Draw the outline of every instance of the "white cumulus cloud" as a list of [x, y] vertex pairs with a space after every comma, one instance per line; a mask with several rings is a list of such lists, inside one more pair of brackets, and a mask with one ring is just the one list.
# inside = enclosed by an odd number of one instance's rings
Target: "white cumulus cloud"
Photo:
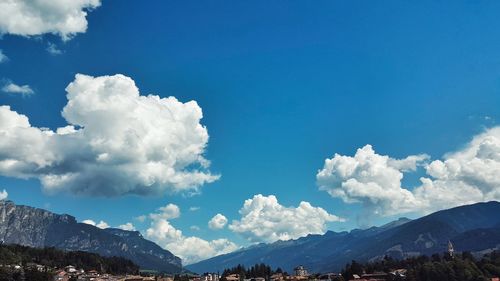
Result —
[[432, 162], [426, 167], [426, 171], [429, 176], [421, 179], [422, 185], [415, 189], [414, 193], [420, 198], [429, 209], [436, 205], [444, 208], [483, 201], [500, 200], [500, 127], [493, 127], [480, 134], [474, 136], [472, 140], [461, 149], [455, 152], [449, 153], [444, 156], [442, 160], [436, 160]]
[[28, 117], [11, 110], [9, 106], [0, 106], [0, 175], [24, 178], [39, 178], [46, 193], [66, 192], [94, 196], [116, 196], [126, 194], [156, 194], [177, 192], [196, 193], [203, 184], [213, 182], [220, 177], [207, 171], [210, 163], [203, 156], [208, 140], [207, 130], [200, 122], [202, 115], [202, 110], [195, 101], [183, 103], [172, 97], [164, 98], [154, 95], [142, 96], [131, 78], [121, 75], [95, 77], [77, 74], [74, 81], [66, 88], [68, 101], [61, 114], [69, 124], [54, 131], [31, 126]]
[[87, 29], [87, 12], [101, 5], [100, 0], [24, 0], [6, 0], [0, 2], [0, 34], [9, 34], [25, 36], [32, 36], [50, 33], [58, 35], [64, 40], [68, 40], [77, 33], [84, 33]]
[[228, 221], [226, 217], [223, 215], [219, 213], [218, 213], [211, 219], [210, 220], [208, 223], [209, 228], [212, 229], [216, 230], [217, 229], [222, 229], [226, 225]]
[[340, 198], [347, 203], [359, 202], [376, 214], [383, 215], [390, 215], [401, 212], [411, 211], [419, 207], [420, 203], [410, 191], [401, 187], [401, 180], [403, 177], [403, 171], [415, 170], [418, 164], [422, 164], [429, 157], [425, 155], [418, 155], [410, 156], [404, 159], [396, 159], [375, 153], [371, 145], [367, 145], [362, 148], [358, 149], [353, 157], [336, 154], [330, 159], [326, 159], [323, 169], [317, 173], [317, 181], [320, 189], [328, 192], [331, 196]]
[[[160, 209], [158, 213], [150, 215], [151, 221], [151, 225], [146, 231], [146, 237], [178, 256], [182, 258], [184, 266], [186, 265], [218, 255], [231, 252], [239, 248], [235, 243], [234, 243], [224, 238], [208, 241], [195, 236], [184, 236], [181, 230], [175, 228], [170, 222], [167, 217], [163, 216], [163, 211]], [[166, 205], [171, 207], [172, 204]]]
[[103, 229], [111, 227], [107, 224], [107, 223], [101, 220], [100, 222], [96, 224], [96, 227]]
[[166, 206], [158, 208], [158, 212], [150, 214], [150, 218], [153, 219], [164, 219], [166, 220], [178, 218], [180, 215], [180, 209], [177, 205], [170, 203], [166, 205]]
[[[427, 213], [445, 208], [491, 200], [500, 200], [500, 133], [500, 127], [494, 127], [476, 136], [466, 145], [458, 151], [446, 154], [442, 160], [435, 160], [429, 163], [426, 155], [413, 155], [401, 160], [377, 154], [369, 144], [359, 149], [353, 157], [335, 154], [333, 158], [325, 160], [324, 167], [317, 174], [317, 182], [320, 189], [328, 192], [331, 196], [340, 198], [347, 203], [362, 203], [366, 210], [374, 214], [383, 216], [409, 212]], [[428, 175], [420, 178], [421, 184], [413, 189], [403, 187], [401, 182], [405, 173], [414, 171], [418, 165], [422, 165]]]
[[131, 231], [135, 231], [136, 230], [134, 225], [132, 223], [128, 222], [127, 223], [120, 225], [117, 227], [123, 230]]
[[87, 219], [82, 221], [82, 223], [88, 224], [94, 226], [95, 226], [102, 229], [109, 228], [109, 226], [106, 222], [101, 220], [99, 223], [97, 223], [94, 221], [90, 219]]
[[4, 200], [7, 199], [8, 195], [8, 193], [4, 188], [0, 193], [0, 200]]
[[239, 212], [241, 215], [241, 220], [233, 220], [228, 229], [240, 234], [248, 240], [252, 242], [273, 242], [279, 240], [285, 240], [294, 239], [312, 234], [323, 234], [326, 230], [326, 222], [344, 221], [344, 219], [331, 214], [319, 207], [313, 207], [310, 203], [302, 201], [298, 207], [288, 207], [282, 206], [274, 195], [266, 196], [259, 194], [250, 199], [247, 199]]
[[18, 85], [12, 82], [9, 82], [2, 87], [2, 91], [7, 93], [18, 94], [25, 96], [28, 96], [34, 94], [34, 92], [32, 88], [28, 85]]

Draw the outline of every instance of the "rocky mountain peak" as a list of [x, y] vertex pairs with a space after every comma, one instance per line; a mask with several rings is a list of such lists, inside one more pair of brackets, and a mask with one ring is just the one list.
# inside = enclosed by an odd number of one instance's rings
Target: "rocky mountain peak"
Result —
[[0, 240], [8, 244], [18, 244], [33, 247], [54, 247], [65, 250], [76, 250], [92, 252], [107, 256], [120, 256], [130, 259], [142, 268], [174, 273], [182, 271], [181, 259], [151, 241], [144, 239], [138, 231], [128, 231], [114, 228], [106, 229], [101, 229], [94, 226], [78, 222], [73, 216], [66, 214], [56, 214], [46, 210], [29, 206], [17, 205], [9, 200], [0, 201]]

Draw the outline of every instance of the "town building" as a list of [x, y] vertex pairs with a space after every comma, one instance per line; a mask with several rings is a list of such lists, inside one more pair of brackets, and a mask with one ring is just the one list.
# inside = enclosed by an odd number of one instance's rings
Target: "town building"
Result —
[[364, 274], [360, 276], [356, 274], [353, 274], [353, 279], [352, 279], [348, 281], [386, 281], [388, 277], [388, 274], [384, 272], [376, 272], [374, 273], [368, 274]]
[[272, 275], [271, 274], [270, 279], [272, 281], [283, 281], [285, 279], [283, 273], [277, 273]]
[[239, 274], [232, 274], [227, 276], [224, 278], [228, 281], [239, 281], [240, 279], [240, 278]]
[[296, 276], [303, 277], [308, 276], [307, 270], [306, 270], [304, 266], [300, 265], [294, 268], [295, 277]]
[[220, 277], [219, 274], [215, 273], [206, 273], [202, 275], [200, 279], [202, 281], [219, 281]]

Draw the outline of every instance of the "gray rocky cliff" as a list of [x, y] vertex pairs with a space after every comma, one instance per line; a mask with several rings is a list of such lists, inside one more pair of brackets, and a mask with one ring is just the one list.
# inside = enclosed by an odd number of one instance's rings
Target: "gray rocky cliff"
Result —
[[181, 259], [154, 243], [146, 239], [137, 231], [127, 231], [119, 229], [101, 229], [94, 226], [77, 222], [75, 218], [65, 214], [59, 215], [46, 210], [20, 205], [16, 205], [11, 201], [0, 201], [0, 240], [8, 244], [18, 244], [33, 247], [54, 247], [65, 250], [76, 250], [96, 253], [107, 256], [121, 256], [131, 260], [143, 269], [148, 269], [162, 271], [170, 273], [177, 273], [182, 270]]

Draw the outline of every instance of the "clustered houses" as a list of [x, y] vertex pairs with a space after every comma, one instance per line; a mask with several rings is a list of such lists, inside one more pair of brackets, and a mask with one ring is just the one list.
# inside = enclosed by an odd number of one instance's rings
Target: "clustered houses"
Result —
[[[0, 267], [23, 273], [27, 270], [36, 270], [40, 272], [54, 272], [53, 281], [67, 281], [71, 280], [84, 281], [173, 281], [173, 277], [146, 277], [134, 275], [130, 275], [120, 276], [108, 274], [102, 274], [95, 270], [84, 271], [83, 269], [77, 269], [74, 265], [69, 265], [64, 268], [59, 269], [33, 263], [28, 263], [24, 266], [18, 265], [0, 265]], [[202, 281], [220, 281], [217, 279], [208, 279]]]
[[53, 281], [64, 281], [75, 280], [74, 277], [78, 281], [173, 281], [173, 278], [170, 277], [166, 278], [150, 277], [146, 277], [134, 275], [130, 275], [120, 276], [108, 274], [102, 274], [95, 270], [91, 270], [86, 272], [82, 269], [76, 269], [73, 265], [68, 265], [63, 269], [57, 270], [55, 275]]
[[205, 273], [202, 275], [190, 275], [186, 274], [186, 277], [187, 275], [189, 281], [219, 281], [220, 279], [220, 275], [217, 273]]
[[10, 265], [11, 264], [7, 265], [0, 264], [1, 269], [2, 268], [11, 269], [11, 270], [20, 272], [26, 270], [35, 270], [41, 272], [45, 272], [53, 270], [52, 268], [47, 266], [34, 263], [28, 263], [24, 266], [16, 264]]
[[377, 272], [369, 274], [364, 274], [360, 275], [354, 274], [352, 279], [348, 281], [380, 281], [393, 280], [397, 279], [398, 280], [405, 279], [407, 270], [405, 269], [398, 269], [388, 273], [382, 272]]
[[[52, 281], [67, 281], [71, 280], [84, 281], [174, 281], [174, 277], [157, 277], [159, 276], [145, 277], [136, 275], [118, 276], [107, 274], [102, 274], [95, 270], [84, 271], [73, 266], [69, 265], [62, 269], [57, 270], [33, 263], [34, 264], [27, 264], [24, 268], [19, 265], [2, 265], [20, 271], [27, 269], [35, 269], [39, 271], [53, 271], [56, 273]], [[288, 275], [281, 273], [277, 273], [267, 277], [244, 278], [238, 274], [231, 274], [224, 277], [226, 281], [326, 281], [339, 280], [340, 274], [338, 273], [316, 274], [310, 275], [303, 266], [297, 266], [294, 270], [294, 275]], [[376, 281], [399, 280], [406, 278], [406, 269], [397, 269], [388, 273], [382, 272], [378, 272], [358, 275], [354, 274], [352, 279], [347, 281]], [[202, 275], [186, 275], [188, 281], [221, 281], [221, 276], [216, 273], [206, 273]], [[493, 278], [492, 281], [500, 281], [498, 278]]]
[[369, 274], [356, 275], [356, 274], [353, 275], [353, 279], [349, 280], [350, 281], [380, 281], [393, 280], [397, 279], [398, 280], [405, 279], [406, 277], [407, 270], [405, 269], [398, 269], [392, 271], [388, 273], [382, 272], [377, 272]]
[[305, 267], [301, 265], [299, 265], [293, 269], [294, 271], [294, 275], [288, 276], [290, 275], [285, 275], [282, 273], [277, 273], [273, 275], [270, 277], [270, 281], [298, 281], [303, 280], [318, 279], [316, 278], [311, 278], [311, 277], [308, 273]]
[[245, 278], [240, 278], [240, 274], [232, 274], [225, 276], [225, 281], [307, 281], [311, 280], [318, 281], [328, 281], [332, 280], [337, 277], [341, 275], [336, 273], [331, 273], [320, 275], [310, 275], [304, 266], [301, 265], [294, 268], [294, 275], [289, 275], [282, 273], [276, 273], [272, 275], [267, 277]]
[[[320, 281], [343, 280], [340, 273], [313, 274], [309, 274], [304, 266], [301, 265], [294, 268], [294, 275], [286, 275], [282, 273], [278, 273], [274, 274], [267, 279], [263, 277], [254, 278], [248, 279], [240, 279], [240, 275], [236, 274], [232, 274], [225, 277], [226, 281], [296, 281]], [[355, 275], [352, 277], [354, 278], [348, 281], [376, 281], [399, 280], [406, 278], [406, 269], [398, 269], [388, 273], [382, 272], [378, 272], [369, 274]], [[189, 280], [192, 281], [197, 281], [195, 280]]]
[[220, 277], [219, 274], [215, 273], [205, 273], [200, 277], [200, 281], [219, 281]]
[[[241, 281], [239, 280], [248, 281], [265, 281], [267, 280], [263, 277], [250, 278], [246, 278], [240, 279], [240, 275], [238, 274], [232, 274], [225, 277], [226, 281]], [[272, 278], [271, 279], [272, 281]]]

